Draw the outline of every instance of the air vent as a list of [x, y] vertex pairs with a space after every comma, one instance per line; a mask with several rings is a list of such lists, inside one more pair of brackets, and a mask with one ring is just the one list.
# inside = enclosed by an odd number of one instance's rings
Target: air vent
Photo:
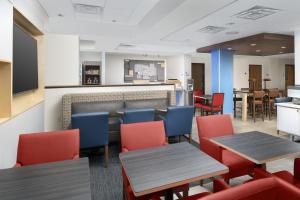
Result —
[[261, 18], [269, 16], [278, 12], [282, 10], [267, 7], [259, 6], [258, 5], [246, 10], [241, 12], [235, 15], [232, 16], [235, 17], [243, 19], [254, 20], [261, 19]]
[[203, 28], [198, 30], [198, 32], [203, 33], [211, 34], [215, 34], [225, 30], [228, 28], [223, 27], [211, 26], [207, 26]]
[[132, 48], [136, 46], [133, 44], [124, 43], [120, 43], [118, 46], [118, 47], [123, 48]]
[[103, 8], [103, 7], [93, 5], [81, 4], [73, 4], [73, 5], [75, 12], [83, 14], [100, 15], [102, 14]]

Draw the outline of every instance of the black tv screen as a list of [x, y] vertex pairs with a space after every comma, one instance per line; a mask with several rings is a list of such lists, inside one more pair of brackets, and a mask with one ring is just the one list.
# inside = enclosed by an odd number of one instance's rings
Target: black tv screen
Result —
[[33, 90], [38, 88], [38, 71], [37, 48], [37, 41], [20, 27], [14, 23], [13, 32], [13, 92], [14, 94], [27, 91], [29, 90]]

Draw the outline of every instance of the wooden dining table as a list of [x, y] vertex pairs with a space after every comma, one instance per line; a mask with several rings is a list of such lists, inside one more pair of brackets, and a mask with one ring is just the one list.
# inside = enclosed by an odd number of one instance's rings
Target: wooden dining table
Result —
[[87, 158], [82, 158], [78, 160], [71, 160], [27, 166], [0, 170], [0, 200], [42, 200], [46, 199], [57, 200], [91, 200], [90, 176], [89, 163]]
[[165, 146], [127, 152], [121, 153], [119, 157], [135, 196], [138, 197], [160, 191], [166, 191], [165, 199], [168, 200], [173, 199], [173, 193], [172, 188], [220, 175], [228, 172], [228, 168], [222, 164], [198, 149], [198, 148], [186, 142], [171, 144]]
[[300, 153], [300, 144], [290, 141], [290, 140], [268, 134], [256, 131], [251, 132], [243, 133], [225, 136], [212, 138], [211, 139], [212, 142], [241, 156], [259, 165], [263, 165], [265, 168], [265, 163], [288, 157], [294, 156]]

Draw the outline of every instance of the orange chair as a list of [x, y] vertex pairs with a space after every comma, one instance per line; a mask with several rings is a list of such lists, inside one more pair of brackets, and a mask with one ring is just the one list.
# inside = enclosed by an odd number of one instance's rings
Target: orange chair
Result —
[[254, 163], [232, 152], [221, 147], [210, 141], [210, 138], [224, 136], [229, 135], [233, 135], [234, 133], [232, 124], [231, 119], [229, 115], [213, 115], [209, 116], [202, 116], [204, 117], [199, 116], [196, 118], [198, 130], [198, 134], [200, 143], [200, 148], [201, 150], [225, 165], [229, 167], [229, 173], [222, 175], [227, 182], [231, 178], [233, 178], [249, 174], [253, 172], [255, 165]]
[[16, 165], [14, 166], [18, 167], [36, 164], [53, 162], [67, 160], [73, 160], [79, 158], [79, 129], [75, 129], [71, 130], [59, 131], [50, 132], [46, 132], [27, 134], [21, 134], [19, 137]]
[[[158, 147], [168, 145], [167, 139], [165, 133], [164, 125], [163, 121], [154, 121], [152, 122], [146, 122], [127, 124], [121, 124], [121, 140], [122, 152], [126, 152], [136, 150], [154, 147]], [[123, 185], [126, 196], [128, 200], [145, 200], [152, 199], [153, 196], [164, 196], [164, 191], [160, 192], [149, 195], [147, 195], [140, 197], [135, 197], [133, 193], [127, 177], [125, 173], [123, 167], [122, 169], [123, 181]], [[175, 192], [183, 191], [186, 197], [187, 195], [189, 186], [187, 185], [174, 188]]]
[[201, 96], [205, 94], [204, 93], [203, 89], [198, 89], [193, 91], [194, 104], [195, 104], [199, 103], [204, 104], [204, 103], [203, 99], [197, 98], [197, 96]]

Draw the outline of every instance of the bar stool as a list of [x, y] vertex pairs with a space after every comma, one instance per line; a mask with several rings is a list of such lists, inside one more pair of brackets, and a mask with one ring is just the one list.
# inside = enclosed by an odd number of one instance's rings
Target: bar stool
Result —
[[257, 108], [260, 107], [260, 113], [262, 117], [263, 122], [264, 120], [264, 100], [265, 92], [263, 91], [254, 91], [253, 94], [252, 107], [254, 123], [256, 120], [256, 116]]
[[269, 90], [268, 95], [267, 102], [265, 103], [267, 103], [269, 118], [269, 120], [271, 120], [271, 116], [273, 111], [275, 111], [275, 98], [279, 97], [279, 90], [277, 89], [273, 89], [275, 90]]

